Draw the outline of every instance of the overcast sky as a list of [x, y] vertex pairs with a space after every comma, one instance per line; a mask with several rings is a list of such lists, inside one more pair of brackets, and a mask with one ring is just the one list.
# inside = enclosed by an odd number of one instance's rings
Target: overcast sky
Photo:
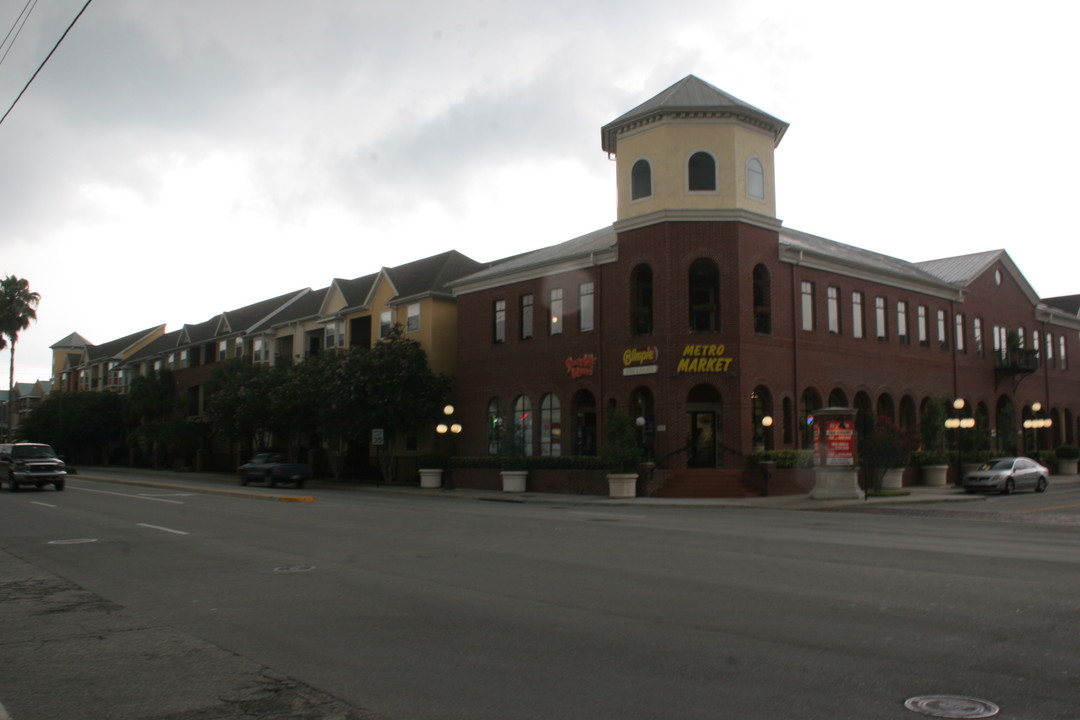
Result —
[[[1074, 208], [1080, 195], [1080, 140], [1077, 131], [1080, 4], [1072, 2], [914, 1], [585, 0], [311, 0], [94, 0], [0, 128], [0, 274], [24, 277], [42, 297], [38, 322], [21, 336], [16, 355], [16, 380], [49, 379], [52, 344], [75, 331], [97, 345], [164, 322], [172, 330], [293, 289], [326, 287], [335, 277], [353, 278], [453, 248], [482, 262], [557, 243], [609, 225], [615, 218], [614, 165], [600, 149], [600, 127], [691, 73], [791, 124], [776, 154], [778, 215], [788, 227], [914, 261], [1004, 248], [1041, 297], [1080, 293]], [[5, 111], [83, 5], [84, 0], [48, 0], [37, 4], [0, 65], [0, 112]], [[0, 30], [15, 26], [27, 0], [0, 0]]]

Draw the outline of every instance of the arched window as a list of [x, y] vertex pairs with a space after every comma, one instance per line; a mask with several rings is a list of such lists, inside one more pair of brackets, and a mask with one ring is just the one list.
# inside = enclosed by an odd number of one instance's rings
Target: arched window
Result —
[[561, 456], [561, 409], [558, 397], [550, 393], [543, 396], [541, 400], [540, 417], [540, 454], [547, 456]]
[[761, 163], [756, 157], [752, 157], [748, 160], [746, 169], [747, 175], [747, 193], [751, 198], [761, 199], [765, 199], [765, 192], [764, 171]]
[[525, 455], [533, 455], [533, 422], [531, 402], [527, 396], [522, 395], [515, 398], [513, 409], [513, 431], [517, 432], [523, 446]]
[[633, 166], [631, 172], [631, 199], [634, 200], [650, 196], [652, 195], [651, 167], [648, 161], [644, 159], [639, 159]]
[[501, 400], [497, 397], [490, 399], [487, 408], [488, 451], [490, 455], [497, 455], [499, 451], [500, 441], [503, 419], [503, 414]]
[[636, 267], [633, 272], [631, 281], [632, 293], [631, 303], [632, 309], [632, 324], [633, 334], [638, 335], [650, 334], [653, 330], [653, 274], [650, 266], [642, 264]]
[[717, 266], [712, 260], [700, 258], [690, 265], [689, 276], [689, 288], [690, 330], [697, 332], [717, 332], [719, 328], [719, 271]]
[[847, 407], [848, 405], [847, 395], [841, 388], [834, 388], [829, 395], [828, 405], [831, 407]]
[[690, 191], [715, 191], [717, 187], [715, 159], [708, 152], [695, 152], [688, 161], [688, 187]]
[[756, 334], [771, 335], [771, 279], [770, 274], [766, 266], [758, 263], [753, 270], [753, 297], [754, 329]]

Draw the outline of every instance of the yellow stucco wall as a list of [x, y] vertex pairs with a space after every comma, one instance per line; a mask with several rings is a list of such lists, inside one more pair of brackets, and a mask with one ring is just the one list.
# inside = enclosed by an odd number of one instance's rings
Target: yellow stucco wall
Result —
[[[775, 138], [772, 134], [731, 119], [665, 120], [619, 135], [617, 162], [618, 215], [619, 220], [664, 210], [687, 210], [740, 209], [771, 217], [776, 216], [774, 157]], [[687, 164], [691, 156], [697, 151], [707, 151], [715, 157], [717, 168], [717, 190], [713, 192], [690, 192], [688, 188]], [[642, 157], [650, 162], [652, 169], [652, 196], [631, 201], [631, 169]], [[747, 163], [751, 157], [757, 157], [764, 171], [765, 200], [750, 197], [747, 192]]]

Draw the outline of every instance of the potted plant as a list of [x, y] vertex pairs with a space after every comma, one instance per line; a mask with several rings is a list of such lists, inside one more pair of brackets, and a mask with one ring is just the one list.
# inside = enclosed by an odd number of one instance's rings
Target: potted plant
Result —
[[446, 456], [440, 453], [430, 453], [419, 456], [418, 460], [420, 480], [420, 487], [429, 489], [441, 487], [443, 470], [446, 466]]
[[609, 415], [605, 436], [605, 445], [601, 458], [602, 465], [608, 469], [609, 496], [615, 498], [627, 498], [636, 496], [636, 485], [638, 477], [638, 467], [644, 458], [644, 449], [638, 444], [637, 431], [634, 421], [626, 412], [616, 409]]
[[869, 473], [867, 479], [873, 481], [876, 490], [899, 490], [903, 484], [903, 474], [909, 460], [914, 442], [910, 435], [899, 428], [887, 417], [877, 418], [873, 431], [862, 442], [861, 460]]
[[1064, 475], [1077, 475], [1078, 463], [1080, 459], [1080, 446], [1073, 444], [1062, 444], [1056, 450], [1056, 454], [1058, 466], [1058, 473]]
[[923, 484], [927, 486], [934, 486], [938, 487], [947, 485], [948, 476], [949, 458], [948, 453], [942, 450], [922, 450], [912, 454], [913, 463], [919, 466], [922, 471]]
[[528, 471], [528, 457], [526, 453], [525, 434], [525, 428], [517, 423], [511, 423], [509, 427], [500, 424], [498, 453], [503, 492], [522, 492], [526, 490]]

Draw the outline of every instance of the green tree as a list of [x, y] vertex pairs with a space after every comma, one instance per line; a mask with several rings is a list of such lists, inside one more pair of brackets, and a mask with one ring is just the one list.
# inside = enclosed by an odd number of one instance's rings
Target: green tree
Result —
[[271, 404], [273, 396], [268, 379], [272, 370], [264, 365], [239, 362], [229, 362], [216, 368], [206, 384], [207, 399], [206, 410], [214, 433], [242, 446], [254, 443], [259, 446], [267, 442], [271, 427]]
[[369, 349], [356, 354], [355, 376], [351, 379], [349, 387], [364, 392], [362, 397], [346, 397], [351, 406], [356, 408], [357, 414], [352, 430], [364, 433], [377, 428], [384, 430], [385, 443], [379, 447], [379, 459], [383, 476], [388, 482], [393, 480], [392, 450], [395, 438], [403, 434], [433, 426], [451, 389], [451, 380], [447, 375], [434, 373], [428, 365], [426, 351], [415, 341], [405, 338], [400, 325], [395, 325], [386, 338]]
[[82, 391], [56, 393], [45, 399], [29, 413], [16, 431], [20, 439], [48, 443], [70, 461], [94, 463], [111, 461], [122, 448], [125, 438], [125, 400], [120, 394], [106, 392]]
[[36, 309], [40, 300], [40, 295], [30, 290], [29, 282], [12, 275], [0, 279], [0, 349], [10, 344], [9, 389], [9, 401], [14, 398], [14, 377], [15, 351], [18, 335], [29, 326], [32, 321], [36, 320]]

